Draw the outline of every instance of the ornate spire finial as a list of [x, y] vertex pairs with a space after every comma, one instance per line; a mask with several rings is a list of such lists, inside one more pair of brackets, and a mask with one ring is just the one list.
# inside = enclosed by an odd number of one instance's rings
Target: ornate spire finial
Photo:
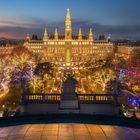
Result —
[[82, 30], [83, 29], [79, 28], [78, 39], [81, 40], [82, 40]]
[[67, 9], [66, 20], [67, 24], [71, 24], [71, 20], [70, 9], [69, 8]]
[[66, 17], [66, 22], [71, 22], [70, 9], [68, 7]]
[[92, 28], [90, 28], [89, 33], [89, 40], [92, 41], [93, 41], [93, 37]]
[[56, 27], [54, 37], [57, 41], [58, 39], [58, 32]]
[[70, 10], [71, 9], [67, 8], [67, 16], [71, 17], [70, 16]]
[[111, 34], [109, 34], [107, 38], [108, 42], [111, 42]]
[[29, 34], [27, 34], [26, 39], [28, 42], [30, 39], [30, 38]]
[[48, 37], [47, 28], [45, 28], [43, 39], [43, 41], [49, 40], [48, 39]]
[[45, 28], [44, 35], [48, 35], [47, 30], [47, 28]]
[[69, 7], [68, 9], [67, 7], [67, 12], [70, 11]]

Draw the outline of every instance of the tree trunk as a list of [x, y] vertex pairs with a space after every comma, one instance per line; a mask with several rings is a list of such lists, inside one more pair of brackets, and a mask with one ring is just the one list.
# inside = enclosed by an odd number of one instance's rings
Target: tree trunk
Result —
[[102, 84], [102, 90], [105, 91], [106, 85], [104, 84]]

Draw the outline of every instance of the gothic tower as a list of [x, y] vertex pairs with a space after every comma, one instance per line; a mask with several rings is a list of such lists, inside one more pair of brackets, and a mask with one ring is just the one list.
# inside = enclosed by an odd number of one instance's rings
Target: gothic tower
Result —
[[67, 40], [71, 40], [72, 36], [72, 31], [71, 20], [70, 11], [68, 8], [67, 11], [65, 23], [65, 39]]

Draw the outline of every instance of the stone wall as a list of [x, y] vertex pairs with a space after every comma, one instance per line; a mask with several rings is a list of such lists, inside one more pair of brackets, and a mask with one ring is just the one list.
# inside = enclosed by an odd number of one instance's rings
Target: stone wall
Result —
[[29, 103], [25, 105], [24, 106], [24, 113], [25, 115], [34, 114], [51, 114], [55, 113], [54, 114], [58, 113], [62, 114], [60, 113], [71, 113], [88, 114], [95, 114], [112, 115], [117, 115], [119, 111], [119, 108], [118, 107], [113, 105], [114, 104], [79, 104], [80, 107], [79, 110], [75, 111], [77, 110], [62, 110], [59, 108], [59, 104], [55, 104], [41, 103]]

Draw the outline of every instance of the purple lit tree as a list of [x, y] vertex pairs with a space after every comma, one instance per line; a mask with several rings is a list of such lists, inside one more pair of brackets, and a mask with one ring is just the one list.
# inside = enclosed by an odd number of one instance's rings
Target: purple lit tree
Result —
[[130, 97], [129, 99], [128, 97], [128, 102], [134, 107], [139, 107], [140, 105], [140, 99], [135, 97]]

